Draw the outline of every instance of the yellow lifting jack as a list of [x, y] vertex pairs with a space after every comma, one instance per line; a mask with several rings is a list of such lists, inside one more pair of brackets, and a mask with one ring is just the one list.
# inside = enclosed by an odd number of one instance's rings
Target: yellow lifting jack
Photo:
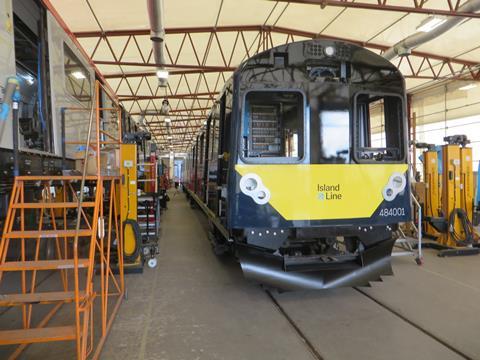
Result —
[[465, 135], [456, 135], [443, 138], [446, 144], [441, 147], [441, 168], [440, 166], [436, 146], [428, 144], [417, 144], [417, 148], [427, 148], [423, 153], [425, 188], [425, 199], [424, 203], [425, 215], [425, 230], [426, 234], [436, 238], [436, 243], [429, 246], [440, 250], [439, 256], [475, 255], [479, 253], [478, 242], [479, 237], [472, 224], [473, 216], [474, 189], [472, 159], [472, 148], [468, 146], [470, 142]]

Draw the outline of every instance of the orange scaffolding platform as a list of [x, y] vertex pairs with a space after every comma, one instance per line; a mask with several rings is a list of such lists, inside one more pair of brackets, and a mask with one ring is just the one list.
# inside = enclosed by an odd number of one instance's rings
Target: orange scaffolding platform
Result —
[[[56, 176], [19, 176], [15, 177], [0, 245], [0, 284], [11, 275], [19, 287], [15, 293], [0, 294], [0, 306], [20, 308], [17, 328], [0, 330], [0, 345], [13, 346], [9, 359], [16, 359], [29, 344], [62, 341], [75, 341], [77, 354], [66, 355], [66, 358], [86, 359], [99, 357], [101, 350], [123, 298], [125, 290], [123, 271], [123, 242], [119, 200], [120, 177], [111, 169], [112, 174], [104, 174], [102, 168], [102, 154], [107, 151], [113, 152], [121, 145], [121, 113], [117, 103], [97, 81], [95, 87], [95, 102], [89, 116], [82, 175]], [[48, 292], [39, 285], [39, 272], [52, 272]], [[61, 325], [55, 325], [55, 315], [63, 307], [68, 307], [62, 318]], [[88, 173], [89, 161], [96, 162], [95, 174]], [[53, 246], [53, 253], [41, 251], [47, 243]], [[109, 109], [100, 107], [100, 96], [103, 102], [111, 102]], [[95, 148], [94, 157], [88, 152]], [[85, 109], [69, 109], [73, 111], [85, 111]], [[69, 323], [65, 326], [65, 313]]]

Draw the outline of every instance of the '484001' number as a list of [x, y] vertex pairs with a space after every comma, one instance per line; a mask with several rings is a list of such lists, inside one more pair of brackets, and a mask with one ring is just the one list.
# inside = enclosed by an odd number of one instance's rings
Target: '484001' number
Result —
[[381, 210], [379, 215], [383, 217], [389, 217], [404, 216], [405, 214], [405, 208], [386, 208]]

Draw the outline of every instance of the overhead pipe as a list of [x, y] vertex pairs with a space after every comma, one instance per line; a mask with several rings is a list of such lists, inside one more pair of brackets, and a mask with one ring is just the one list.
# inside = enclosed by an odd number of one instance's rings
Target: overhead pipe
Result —
[[154, 60], [157, 65], [156, 73], [159, 80], [159, 86], [166, 87], [168, 78], [168, 72], [165, 68], [166, 60], [165, 62], [164, 47], [165, 36], [164, 17], [164, 4], [163, 0], [147, 0], [147, 4], [150, 26], [150, 38], [152, 42], [153, 54]]
[[[410, 55], [411, 50], [427, 42], [436, 38], [454, 27], [466, 19], [459, 17], [449, 17], [445, 22], [429, 32], [417, 32], [397, 43], [386, 51], [382, 56], [388, 60], [392, 60], [398, 56]], [[480, 10], [480, 0], [469, 0], [457, 9], [458, 12], [463, 12], [472, 13]]]

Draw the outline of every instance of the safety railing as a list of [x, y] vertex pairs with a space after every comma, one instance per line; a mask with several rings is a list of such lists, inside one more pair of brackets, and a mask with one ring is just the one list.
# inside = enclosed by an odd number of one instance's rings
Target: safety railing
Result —
[[[94, 102], [91, 109], [77, 108], [65, 108], [61, 110], [62, 128], [63, 171], [67, 170], [67, 145], [84, 145], [84, 152], [81, 172], [66, 172], [61, 176], [16, 176], [0, 245], [0, 282], [5, 272], [21, 272], [20, 293], [0, 296], [0, 306], [20, 306], [22, 328], [0, 331], [0, 345], [19, 345], [9, 358], [14, 360], [30, 343], [71, 340], [76, 342], [76, 359], [85, 359], [93, 354], [92, 358], [98, 358], [102, 347], [122, 300], [125, 289], [123, 269], [123, 231], [120, 223], [119, 192], [120, 176], [113, 171], [110, 175], [104, 173], [102, 159], [105, 153], [115, 151], [121, 145], [121, 110], [115, 100], [100, 83], [96, 81]], [[83, 112], [90, 111], [85, 139], [69, 139], [66, 130], [68, 112]], [[54, 292], [38, 292], [37, 271], [55, 270], [60, 272], [61, 289]], [[50, 320], [64, 303], [74, 303], [74, 326], [47, 326]], [[34, 324], [32, 314], [34, 306], [55, 303], [54, 308], [42, 319]], [[41, 257], [40, 245], [49, 239], [55, 243], [56, 260]], [[41, 198], [29, 197], [27, 190], [41, 185]], [[13, 241], [20, 241], [20, 254], [14, 254], [19, 248], [10, 246]], [[76, 218], [71, 220], [68, 213], [76, 208]], [[94, 311], [94, 304], [99, 297], [100, 311]], [[28, 243], [33, 243], [33, 256], [29, 255]], [[58, 189], [58, 198], [51, 195], [52, 188]], [[37, 219], [37, 223], [28, 225], [27, 218]], [[85, 188], [90, 189], [89, 198], [85, 201]], [[101, 328], [100, 334], [94, 335], [94, 328]], [[73, 278], [73, 286], [69, 285], [69, 279]], [[94, 169], [89, 167], [92, 163], [96, 165]], [[8, 260], [12, 257], [21, 261]], [[100, 286], [95, 284], [99, 278]]]
[[416, 222], [415, 219], [407, 225], [412, 227], [415, 238], [407, 235], [399, 227], [398, 232], [398, 236], [395, 242], [394, 249], [398, 250], [392, 252], [392, 256], [415, 256], [415, 260], [418, 265], [423, 264], [422, 243], [422, 209], [421, 205], [412, 193], [411, 196], [412, 208], [416, 214]]

